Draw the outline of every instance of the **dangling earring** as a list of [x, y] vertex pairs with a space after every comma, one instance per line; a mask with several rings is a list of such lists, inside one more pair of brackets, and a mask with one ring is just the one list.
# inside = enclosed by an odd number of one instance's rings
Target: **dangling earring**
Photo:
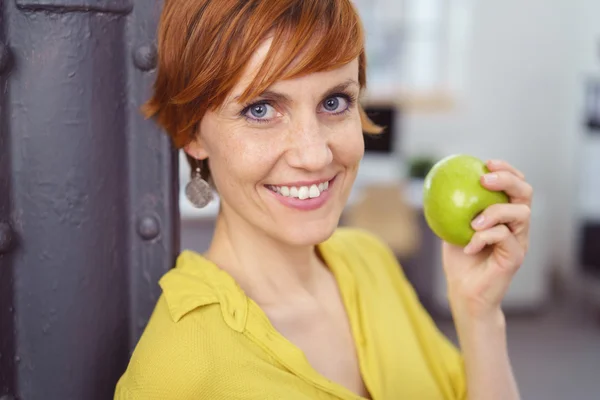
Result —
[[185, 192], [186, 196], [195, 208], [205, 208], [214, 198], [213, 191], [208, 182], [202, 178], [200, 165], [201, 161], [196, 159], [197, 163], [196, 167], [193, 172], [191, 180], [186, 186]]

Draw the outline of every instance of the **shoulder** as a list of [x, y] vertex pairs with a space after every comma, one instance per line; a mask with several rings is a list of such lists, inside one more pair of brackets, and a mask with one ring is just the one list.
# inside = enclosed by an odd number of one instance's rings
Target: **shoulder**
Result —
[[[115, 400], [138, 399], [184, 399], [193, 398], [207, 389], [206, 384], [212, 380], [212, 361], [219, 358], [210, 356], [221, 336], [216, 333], [215, 323], [218, 319], [213, 315], [218, 309], [207, 307], [198, 312], [191, 318], [184, 318], [177, 322], [172, 319], [164, 296], [161, 296], [149, 321], [132, 355], [127, 369], [119, 381], [116, 390]], [[206, 321], [204, 333], [199, 328], [199, 319]]]
[[382, 256], [394, 256], [388, 245], [378, 236], [371, 232], [360, 228], [342, 227], [337, 229], [328, 241], [330, 245], [340, 250], [357, 252], [364, 251], [375, 253]]
[[340, 256], [351, 271], [354, 278], [371, 303], [377, 305], [373, 310], [389, 310], [394, 304], [398, 304], [397, 315], [406, 315], [407, 326], [411, 327], [420, 345], [421, 352], [428, 362], [437, 379], [446, 387], [449, 393], [457, 393], [456, 398], [465, 398], [466, 379], [461, 354], [439, 329], [427, 311], [422, 305], [414, 288], [403, 272], [402, 268], [395, 255], [388, 245], [379, 237], [365, 230], [350, 228], [339, 228], [330, 239], [330, 245]]
[[178, 267], [167, 273], [160, 281], [163, 291], [148, 322], [135, 348], [126, 371], [121, 378], [116, 388], [115, 400], [155, 400], [214, 398], [214, 391], [219, 389], [214, 385], [223, 380], [222, 371], [229, 369], [237, 362], [234, 349], [240, 346], [240, 336], [235, 329], [235, 321], [226, 318], [218, 294], [210, 287], [220, 283], [220, 279], [205, 271], [198, 265], [198, 272], [190, 267], [190, 254], [183, 254], [178, 263]]
[[410, 288], [398, 259], [389, 246], [378, 236], [363, 229], [345, 227], [337, 229], [323, 247], [328, 256], [329, 263], [341, 264], [347, 269], [364, 290], [380, 291], [384, 288], [388, 288], [397, 295], [399, 291], [403, 292]]
[[327, 242], [327, 246], [332, 250], [341, 255], [345, 256], [348, 263], [355, 264], [368, 264], [371, 268], [379, 265], [396, 269], [401, 268], [395, 255], [389, 246], [378, 236], [364, 229], [345, 227], [337, 229]]

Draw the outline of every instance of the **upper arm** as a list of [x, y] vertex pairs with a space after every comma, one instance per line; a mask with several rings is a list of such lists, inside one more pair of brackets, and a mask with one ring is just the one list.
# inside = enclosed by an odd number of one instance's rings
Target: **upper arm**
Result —
[[203, 384], [204, 376], [193, 376], [177, 368], [177, 364], [167, 359], [163, 359], [162, 355], [158, 354], [150, 361], [147, 356], [133, 356], [127, 370], [123, 375], [116, 386], [114, 400], [181, 400], [205, 398], [202, 394], [204, 385]]

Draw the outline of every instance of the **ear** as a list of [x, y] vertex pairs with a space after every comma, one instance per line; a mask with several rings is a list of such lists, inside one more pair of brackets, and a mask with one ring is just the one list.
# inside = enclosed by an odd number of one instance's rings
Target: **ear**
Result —
[[191, 157], [198, 160], [203, 160], [209, 157], [205, 147], [202, 142], [198, 137], [192, 141], [185, 146], [184, 145], [183, 151]]

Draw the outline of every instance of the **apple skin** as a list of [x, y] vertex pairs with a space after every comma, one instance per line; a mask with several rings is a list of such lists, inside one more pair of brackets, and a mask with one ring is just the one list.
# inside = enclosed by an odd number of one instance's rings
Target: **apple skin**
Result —
[[481, 176], [490, 172], [485, 163], [476, 157], [463, 154], [454, 154], [439, 161], [434, 165], [425, 178], [423, 192], [423, 205], [426, 222], [434, 233], [441, 239], [449, 243], [459, 246], [467, 246], [475, 232], [471, 225], [472, 220], [480, 213], [493, 204], [510, 202], [505, 192], [487, 190], [480, 182]]

